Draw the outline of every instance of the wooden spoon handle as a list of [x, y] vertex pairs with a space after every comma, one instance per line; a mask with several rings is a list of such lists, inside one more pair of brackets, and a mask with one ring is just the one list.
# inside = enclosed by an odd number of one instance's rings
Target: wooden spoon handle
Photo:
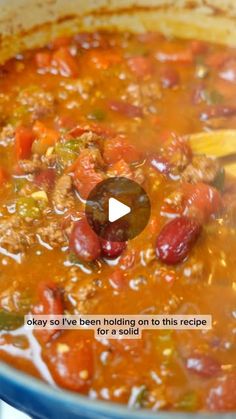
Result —
[[204, 154], [215, 157], [219, 157], [230, 154], [236, 153], [236, 130], [232, 129], [226, 129], [222, 130], [218, 130], [209, 132], [202, 132], [191, 134], [185, 137], [189, 140], [191, 147], [194, 153], [199, 154]]

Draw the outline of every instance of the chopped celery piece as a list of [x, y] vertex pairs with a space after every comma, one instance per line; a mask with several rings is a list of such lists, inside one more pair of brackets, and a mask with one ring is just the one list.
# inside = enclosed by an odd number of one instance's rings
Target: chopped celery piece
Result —
[[147, 387], [144, 385], [140, 385], [142, 386], [136, 387], [137, 386], [132, 387], [131, 393], [128, 404], [130, 408], [139, 408], [144, 406], [144, 402], [146, 397], [147, 391]]
[[205, 89], [204, 94], [203, 92], [204, 98], [209, 105], [214, 105], [222, 103], [224, 98], [223, 97], [220, 92], [219, 92], [215, 90], [210, 91], [206, 90]]
[[41, 211], [36, 200], [34, 198], [30, 197], [21, 197], [23, 198], [19, 198], [16, 204], [16, 209], [18, 214], [23, 218], [30, 218], [35, 219], [39, 217], [41, 213]]
[[198, 399], [197, 394], [193, 391], [191, 391], [187, 393], [177, 402], [176, 407], [180, 410], [189, 411], [193, 411], [197, 410], [198, 403]]
[[104, 121], [106, 117], [106, 113], [101, 109], [96, 109], [94, 110], [90, 113], [88, 115], [88, 119], [93, 120], [100, 121]]
[[62, 142], [58, 142], [55, 147], [55, 151], [59, 158], [59, 161], [62, 167], [68, 166], [69, 165], [73, 163], [73, 162], [77, 157], [82, 146], [82, 142], [78, 139], [73, 139], [75, 140], [70, 140], [63, 143]]
[[13, 182], [13, 184], [14, 192], [18, 192], [26, 185], [27, 181], [25, 178], [15, 178]]
[[1, 310], [0, 313], [0, 330], [14, 330], [18, 328], [23, 325], [24, 321], [24, 317], [22, 315], [15, 313], [11, 313], [4, 310]]

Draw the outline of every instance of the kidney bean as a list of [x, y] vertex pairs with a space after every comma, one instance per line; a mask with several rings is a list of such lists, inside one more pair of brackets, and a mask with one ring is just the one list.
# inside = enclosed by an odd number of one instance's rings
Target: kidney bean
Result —
[[114, 259], [120, 256], [125, 248], [126, 248], [126, 242], [116, 242], [103, 239], [101, 239], [101, 243], [102, 255], [105, 257], [109, 258]]
[[213, 187], [204, 183], [198, 182], [200, 183], [192, 184], [186, 183], [182, 185], [183, 199], [183, 210], [185, 215], [191, 215], [191, 217], [197, 218], [199, 223], [203, 223], [208, 221], [210, 217], [218, 213], [222, 206], [222, 201], [220, 193]]
[[34, 307], [34, 313], [46, 315], [54, 314], [57, 315], [63, 314], [63, 307], [62, 296], [61, 292], [55, 283], [50, 281], [46, 282], [47, 281], [43, 281], [39, 283], [37, 293], [39, 301], [39, 305]]
[[55, 182], [55, 177], [56, 177], [54, 169], [47, 169], [43, 170], [37, 174], [36, 175], [34, 179], [34, 183], [38, 186], [44, 188], [42, 187], [46, 187], [48, 189], [53, 189]]
[[141, 107], [125, 102], [121, 101], [117, 101], [113, 100], [115, 101], [110, 101], [108, 104], [109, 108], [113, 111], [122, 114], [123, 116], [127, 116], [129, 118], [141, 117], [143, 116], [143, 112]]
[[173, 68], [169, 66], [170, 67], [165, 66], [161, 71], [160, 77], [162, 85], [165, 88], [172, 88], [178, 85], [180, 81], [179, 75], [177, 71]]
[[225, 375], [217, 378], [210, 386], [207, 392], [206, 397], [205, 404], [207, 409], [212, 412], [219, 412], [236, 411], [236, 374], [232, 372], [231, 374]]
[[92, 340], [82, 336], [79, 332], [72, 330], [74, 331], [67, 331], [57, 339], [53, 340], [48, 346], [44, 347], [42, 352], [43, 358], [46, 362], [55, 382], [60, 386], [72, 391], [84, 393], [88, 391], [92, 380], [94, 371], [93, 352], [93, 344]]
[[168, 174], [170, 171], [170, 164], [167, 160], [167, 159], [155, 153], [148, 157], [148, 161], [150, 162], [151, 166], [159, 172], [164, 174]]
[[81, 219], [75, 223], [70, 236], [69, 244], [70, 250], [76, 254], [81, 261], [90, 262], [100, 257], [101, 251], [101, 245], [98, 237], [93, 231], [85, 219]]
[[[37, 294], [38, 304], [33, 307], [33, 313], [37, 315], [62, 315], [64, 311], [62, 294], [60, 290], [54, 282], [48, 281], [43, 281], [38, 284]], [[35, 330], [34, 334], [40, 343], [47, 343], [58, 331], [58, 329], [44, 330]]]
[[176, 264], [182, 262], [186, 258], [197, 239], [201, 231], [200, 225], [195, 221], [185, 216], [181, 216], [171, 221], [164, 226], [159, 235], [156, 242], [156, 254], [158, 258], [163, 262], [167, 264]]
[[236, 107], [232, 106], [216, 105], [211, 105], [213, 106], [209, 106], [202, 111], [200, 115], [200, 119], [203, 121], [213, 118], [224, 117], [228, 117], [235, 116], [236, 114]]
[[189, 371], [203, 377], [208, 378], [212, 377], [220, 373], [221, 370], [220, 365], [217, 360], [207, 355], [194, 355], [190, 357], [189, 357], [186, 362], [186, 366]]

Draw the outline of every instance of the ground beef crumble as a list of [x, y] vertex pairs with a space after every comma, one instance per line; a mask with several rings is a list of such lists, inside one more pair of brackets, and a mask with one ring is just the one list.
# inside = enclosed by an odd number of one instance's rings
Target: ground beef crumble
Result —
[[197, 155], [193, 157], [192, 161], [185, 169], [182, 174], [182, 180], [185, 182], [189, 182], [193, 183], [202, 182], [210, 184], [214, 182], [220, 170], [220, 165], [217, 159], [210, 158], [204, 155]]
[[26, 159], [20, 160], [18, 164], [21, 171], [25, 174], [30, 174], [37, 173], [42, 167], [42, 163], [38, 154], [34, 154], [31, 160]]
[[34, 240], [32, 234], [29, 233], [27, 227], [23, 222], [19, 216], [13, 215], [13, 216], [0, 220], [0, 246], [12, 253], [19, 253], [24, 252], [25, 249], [32, 244]]
[[63, 211], [74, 206], [74, 196], [72, 190], [73, 185], [71, 176], [66, 174], [64, 174], [57, 180], [53, 194], [52, 200], [54, 205], [55, 209], [59, 211]]
[[51, 221], [48, 225], [38, 228], [36, 233], [39, 239], [40, 239], [51, 247], [53, 248], [55, 247], [59, 247], [66, 246], [68, 243], [68, 239], [66, 233], [63, 229], [60, 223], [55, 221]]
[[4, 126], [0, 132], [0, 144], [1, 146], [6, 147], [10, 144], [14, 142], [15, 138], [15, 129], [13, 125], [11, 124], [6, 124], [8, 125]]
[[33, 120], [39, 119], [53, 114], [54, 109], [55, 105], [55, 100], [53, 95], [49, 92], [40, 89], [33, 86], [29, 86], [29, 87], [21, 91], [18, 96], [16, 100], [21, 106], [25, 106], [31, 114]]

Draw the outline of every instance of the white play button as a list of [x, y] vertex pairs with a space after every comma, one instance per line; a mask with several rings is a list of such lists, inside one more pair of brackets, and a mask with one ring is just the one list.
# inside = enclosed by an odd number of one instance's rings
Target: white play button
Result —
[[126, 242], [132, 239], [142, 232], [149, 220], [151, 211], [150, 200], [144, 189], [137, 183], [132, 180], [122, 177], [110, 177], [96, 185], [91, 191], [86, 202], [85, 211], [88, 223], [96, 234], [103, 239], [110, 242]]
[[130, 213], [131, 212], [131, 208], [118, 200], [114, 198], [109, 198], [108, 209], [108, 214], [109, 222], [113, 222], [117, 220]]

